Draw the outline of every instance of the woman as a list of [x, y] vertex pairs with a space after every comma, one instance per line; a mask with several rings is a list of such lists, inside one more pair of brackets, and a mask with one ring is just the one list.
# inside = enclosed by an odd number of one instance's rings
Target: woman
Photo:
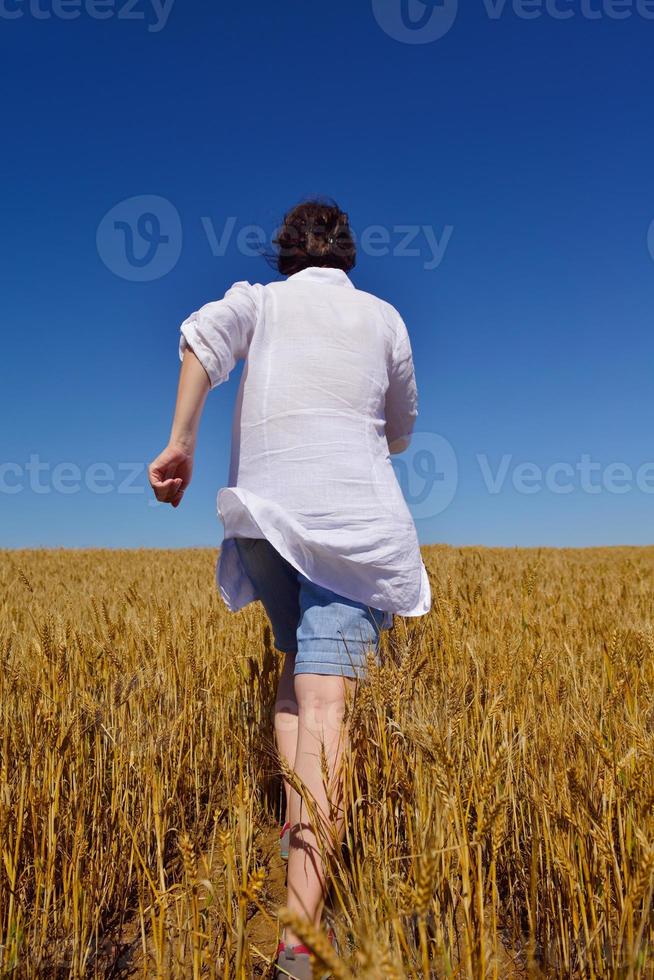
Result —
[[[198, 425], [208, 390], [225, 381], [238, 359], [245, 359], [234, 417], [229, 485], [218, 494], [218, 509], [225, 531], [216, 574], [221, 595], [232, 612], [260, 598], [270, 620], [276, 648], [285, 655], [277, 692], [275, 728], [278, 751], [315, 800], [316, 812], [329, 823], [330, 799], [339, 799], [339, 765], [346, 735], [341, 724], [347, 695], [365, 675], [367, 653], [378, 653], [380, 630], [392, 627], [393, 615], [418, 616], [429, 611], [431, 596], [414, 526], [389, 458], [408, 446], [417, 413], [417, 396], [410, 343], [402, 318], [390, 304], [355, 288], [347, 274], [355, 265], [356, 251], [347, 216], [337, 206], [310, 200], [290, 210], [275, 241], [277, 268], [287, 279], [266, 285], [237, 282], [221, 300], [205, 305], [182, 323], [180, 343], [181, 371], [170, 444], [150, 466], [149, 475], [157, 499], [178, 506], [190, 481]], [[315, 833], [299, 795], [286, 783], [287, 822], [282, 830], [282, 848], [288, 847], [288, 908], [319, 926], [324, 904], [325, 874]], [[288, 928], [278, 947], [278, 976], [312, 977], [308, 951]], [[326, 789], [321, 768], [321, 743], [331, 778]], [[332, 840], [342, 837], [342, 818], [336, 818]]]

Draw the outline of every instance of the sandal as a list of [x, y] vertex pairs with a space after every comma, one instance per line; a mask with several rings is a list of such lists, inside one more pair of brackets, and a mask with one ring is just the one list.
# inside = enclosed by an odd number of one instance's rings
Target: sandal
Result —
[[[276, 980], [326, 980], [331, 975], [329, 969], [314, 975], [309, 948], [305, 944], [288, 945], [279, 940], [274, 976]], [[328, 933], [328, 938], [337, 951], [336, 937], [331, 927]]]

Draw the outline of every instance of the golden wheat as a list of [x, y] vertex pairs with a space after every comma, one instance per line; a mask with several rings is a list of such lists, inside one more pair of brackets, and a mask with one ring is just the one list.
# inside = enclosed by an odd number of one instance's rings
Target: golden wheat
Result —
[[[434, 593], [433, 611], [422, 620], [400, 622], [384, 637], [381, 660], [346, 711], [352, 743], [344, 761], [345, 842], [336, 855], [328, 826], [321, 829], [331, 891], [328, 913], [340, 943], [338, 958], [324, 936], [300, 921], [291, 923], [335, 977], [389, 978], [474, 977], [654, 977], [654, 549], [541, 551], [432, 547], [423, 551]], [[277, 842], [281, 769], [272, 745], [272, 716], [278, 661], [259, 605], [229, 615], [213, 589], [214, 551], [13, 551], [0, 554], [0, 975], [23, 977], [269, 977], [281, 921], [288, 922]]]

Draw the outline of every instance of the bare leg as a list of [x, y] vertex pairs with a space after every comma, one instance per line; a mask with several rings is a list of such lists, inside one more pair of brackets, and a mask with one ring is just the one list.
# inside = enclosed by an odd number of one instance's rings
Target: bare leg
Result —
[[[274, 725], [277, 749], [280, 756], [284, 758], [290, 768], [294, 769], [298, 736], [298, 707], [295, 694], [293, 673], [295, 662], [295, 653], [286, 653], [284, 659], [283, 667], [279, 679], [275, 706]], [[286, 820], [290, 819], [290, 786], [285, 779], [284, 784], [286, 803]]]
[[[347, 734], [342, 723], [347, 689], [352, 690], [356, 684], [354, 680], [337, 676], [310, 674], [300, 674], [295, 677], [295, 690], [298, 707], [298, 735], [294, 770], [313, 796], [317, 808], [326, 822], [331, 821], [328, 794], [334, 804], [338, 801], [339, 809], [335, 819], [336, 838], [342, 840], [344, 824], [340, 806], [339, 767]], [[325, 874], [315, 834], [310, 825], [306, 806], [297, 792], [291, 790], [289, 816], [291, 831], [288, 870], [288, 908], [317, 927], [320, 924], [325, 897]], [[291, 945], [302, 941], [289, 929], [285, 929], [284, 941]], [[328, 776], [325, 789], [321, 767], [321, 745], [323, 746]]]

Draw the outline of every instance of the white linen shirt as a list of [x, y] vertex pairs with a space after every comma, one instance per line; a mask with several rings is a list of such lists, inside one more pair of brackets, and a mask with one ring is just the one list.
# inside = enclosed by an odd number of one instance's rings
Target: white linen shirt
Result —
[[343, 270], [312, 267], [269, 285], [236, 282], [221, 300], [207, 304], [182, 322], [179, 355], [189, 346], [206, 369], [212, 388], [226, 380], [238, 359], [246, 359], [234, 411], [229, 485], [218, 492], [218, 512], [225, 528], [217, 568], [217, 583], [227, 607], [234, 612], [258, 598], [257, 590], [242, 566], [234, 537], [265, 537], [282, 556], [313, 582], [370, 607], [405, 616], [420, 616], [430, 609], [431, 595], [414, 525], [389, 457], [408, 446], [417, 413], [417, 395], [410, 342], [404, 322], [392, 305], [356, 288]]

